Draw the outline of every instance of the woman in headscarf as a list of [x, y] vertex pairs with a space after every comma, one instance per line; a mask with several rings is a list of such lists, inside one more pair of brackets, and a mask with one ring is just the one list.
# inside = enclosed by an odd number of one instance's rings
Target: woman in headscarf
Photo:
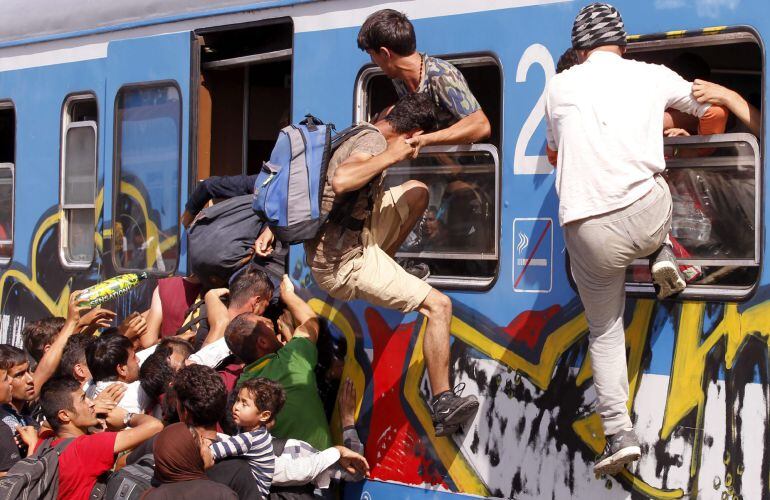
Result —
[[154, 480], [162, 484], [158, 487], [149, 490], [143, 495], [142, 500], [202, 500], [237, 500], [237, 496], [230, 488], [208, 479], [204, 471], [213, 463], [207, 442], [200, 437], [194, 429], [182, 423], [176, 423], [167, 427], [157, 435], [154, 444], [155, 467]]

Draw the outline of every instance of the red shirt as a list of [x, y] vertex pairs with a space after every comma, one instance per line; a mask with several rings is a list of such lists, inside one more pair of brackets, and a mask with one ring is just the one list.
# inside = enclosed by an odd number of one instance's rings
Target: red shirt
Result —
[[[112, 469], [115, 461], [114, 447], [117, 432], [103, 432], [98, 434], [78, 436], [65, 449], [59, 457], [59, 483], [58, 500], [88, 500], [98, 477], [103, 473]], [[52, 445], [58, 444], [61, 440], [53, 440]]]
[[189, 282], [182, 277], [171, 277], [158, 280], [157, 284], [159, 297], [162, 305], [163, 313], [163, 317], [160, 328], [160, 336], [164, 337], [176, 335], [178, 329], [183, 326], [185, 319], [185, 314], [190, 307], [195, 303], [200, 293], [201, 285]]

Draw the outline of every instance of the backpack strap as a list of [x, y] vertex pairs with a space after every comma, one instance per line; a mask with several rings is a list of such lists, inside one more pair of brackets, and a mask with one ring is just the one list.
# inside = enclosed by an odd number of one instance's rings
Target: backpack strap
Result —
[[52, 442], [56, 439], [54, 438], [46, 438], [37, 449], [34, 454], [35, 456], [39, 456], [45, 451], [52, 448], [55, 450], [59, 456], [64, 450], [75, 438], [67, 438], [62, 440], [57, 444], [52, 446]]
[[[337, 202], [333, 206], [328, 216], [328, 220], [351, 231], [357, 232], [362, 230], [366, 219], [373, 209], [374, 200], [373, 183], [369, 182], [368, 184], [357, 190], [347, 193]], [[366, 130], [372, 130], [377, 131], [378, 129], [372, 125], [367, 123], [360, 123], [346, 128], [335, 135], [332, 139], [332, 149], [333, 151], [340, 147], [344, 142]], [[352, 204], [357, 200], [361, 193], [366, 191], [367, 198], [366, 216], [363, 220], [352, 217]]]

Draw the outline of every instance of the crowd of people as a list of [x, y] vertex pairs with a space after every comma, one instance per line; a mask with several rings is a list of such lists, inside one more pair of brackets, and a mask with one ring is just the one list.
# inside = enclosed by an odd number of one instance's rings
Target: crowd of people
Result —
[[[285, 250], [264, 221], [256, 220], [258, 237], [223, 275], [208, 271], [157, 280], [149, 310], [132, 312], [116, 327], [113, 311], [82, 306], [73, 291], [66, 316], [29, 320], [23, 331], [24, 348], [0, 344], [0, 474], [8, 489], [23, 480], [21, 472], [52, 457], [59, 464], [55, 484], [35, 486], [60, 499], [115, 498], [308, 498], [327, 495], [343, 481], [361, 481], [370, 471], [355, 425], [360, 397], [350, 380], [340, 380], [337, 401], [340, 434], [336, 445], [328, 422], [334, 391], [323, 390], [325, 379], [341, 378], [333, 362], [319, 379], [319, 342], [324, 342], [319, 318], [285, 273]], [[662, 136], [723, 132], [728, 108], [751, 130], [758, 129], [758, 112], [733, 92], [700, 79], [691, 84], [667, 68], [622, 59], [626, 38], [619, 12], [607, 4], [593, 4], [580, 11], [573, 30], [573, 48], [559, 62], [559, 74], [549, 84], [546, 103], [549, 157], [557, 167], [556, 187], [560, 197], [560, 220], [589, 325], [591, 362], [608, 447], [596, 463], [597, 472], [614, 472], [641, 453], [629, 416], [623, 323], [624, 270], [634, 259], [652, 255], [652, 274], [667, 296], [685, 286], [667, 241], [671, 218], [671, 197], [659, 174], [665, 166]], [[427, 284], [424, 271], [393, 257], [422, 219], [429, 237], [437, 238], [437, 207], [430, 206], [428, 186], [413, 179], [385, 190], [382, 175], [393, 164], [416, 156], [424, 146], [477, 142], [490, 134], [489, 122], [460, 72], [449, 63], [417, 51], [414, 29], [404, 14], [388, 9], [371, 14], [360, 30], [357, 43], [393, 82], [399, 99], [336, 148], [329, 161], [321, 205], [327, 214], [343, 202], [348, 209], [342, 217], [329, 217], [316, 235], [304, 242], [306, 259], [317, 286], [337, 300], [363, 299], [375, 305], [404, 312], [417, 311], [427, 318], [423, 347], [431, 395], [427, 402], [437, 437], [460, 432], [478, 410], [478, 399], [449, 384], [450, 298]], [[181, 222], [192, 231], [210, 200], [252, 195], [256, 181], [251, 176], [206, 179], [190, 197]], [[695, 126], [680, 116], [696, 115]]]
[[[258, 237], [246, 244], [242, 256], [233, 247], [222, 250], [236, 256], [232, 262], [217, 262], [227, 256], [199, 248], [214, 260], [208, 267], [192, 268], [192, 275], [158, 279], [148, 310], [132, 312], [115, 327], [116, 315], [107, 308], [88, 308], [79, 302], [79, 291], [72, 292], [66, 316], [29, 320], [23, 331], [24, 348], [0, 345], [0, 475], [2, 488], [42, 498], [248, 499], [329, 497], [341, 482], [365, 479], [370, 470], [355, 424], [360, 396], [350, 380], [342, 380], [338, 361], [319, 371], [320, 320], [285, 273], [286, 249], [255, 212], [245, 212], [248, 225], [258, 227]], [[478, 409], [477, 398], [449, 385], [449, 326], [452, 314], [450, 299], [427, 284], [421, 271], [395, 261], [394, 255], [429, 206], [427, 185], [412, 179], [389, 189], [382, 188], [383, 171], [400, 161], [416, 156], [424, 145], [475, 142], [489, 135], [489, 123], [460, 72], [447, 62], [416, 51], [415, 29], [403, 13], [385, 9], [369, 16], [359, 32], [358, 45], [393, 81], [399, 100], [337, 146], [330, 159], [321, 202], [325, 212], [344, 202], [344, 217], [331, 217], [305, 245], [308, 264], [319, 287], [340, 300], [364, 299], [374, 304], [405, 312], [418, 311], [428, 318], [424, 349], [432, 396], [428, 402], [437, 437], [459, 432]], [[209, 202], [253, 194], [255, 178], [238, 176], [209, 178], [193, 192], [180, 219], [189, 232], [201, 230]], [[341, 428], [336, 445], [330, 429]], [[340, 417], [330, 427], [329, 415]], [[339, 380], [330, 391], [328, 381]]]

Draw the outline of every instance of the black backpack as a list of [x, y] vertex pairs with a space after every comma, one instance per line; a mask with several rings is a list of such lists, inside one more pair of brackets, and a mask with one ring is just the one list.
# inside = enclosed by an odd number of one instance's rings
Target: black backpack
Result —
[[152, 452], [141, 457], [133, 464], [127, 465], [111, 475], [106, 484], [106, 488], [101, 500], [139, 500], [144, 493], [146, 491], [152, 487], [152, 481], [154, 473], [154, 457]]
[[57, 500], [59, 484], [59, 457], [66, 447], [72, 442], [74, 438], [65, 439], [56, 445], [51, 447], [53, 437], [44, 441], [33, 455], [17, 462], [8, 472], [6, 476], [0, 479], [0, 500]]

